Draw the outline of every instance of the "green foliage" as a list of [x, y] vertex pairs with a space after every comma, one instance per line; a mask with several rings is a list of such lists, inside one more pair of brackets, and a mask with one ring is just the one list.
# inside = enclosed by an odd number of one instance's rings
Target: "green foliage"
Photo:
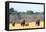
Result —
[[34, 12], [30, 10], [26, 12], [28, 13], [26, 14], [34, 14]]
[[35, 13], [31, 10], [26, 11], [28, 12], [18, 12], [15, 10], [14, 12], [14, 8], [10, 8], [9, 10], [9, 14], [16, 15], [25, 14], [29, 15], [34, 14], [43, 14], [45, 12], [40, 13], [42, 12], [35, 12]]
[[14, 12], [14, 8], [10, 8], [9, 10], [9, 14], [16, 15], [18, 12], [15, 10]]
[[14, 11], [14, 9], [12, 8], [9, 9], [9, 14], [12, 14]]

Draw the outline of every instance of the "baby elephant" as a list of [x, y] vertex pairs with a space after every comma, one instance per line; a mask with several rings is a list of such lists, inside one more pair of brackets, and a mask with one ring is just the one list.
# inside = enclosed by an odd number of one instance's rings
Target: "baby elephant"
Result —
[[25, 24], [25, 19], [21, 24], [21, 26], [24, 26]]
[[41, 25], [40, 24], [40, 19], [36, 21], [37, 26]]
[[25, 24], [25, 19], [21, 24], [21, 26], [28, 26], [30, 24]]

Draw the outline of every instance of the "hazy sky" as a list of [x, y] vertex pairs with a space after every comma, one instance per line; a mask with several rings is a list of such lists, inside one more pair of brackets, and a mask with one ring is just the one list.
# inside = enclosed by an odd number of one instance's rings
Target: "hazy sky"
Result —
[[19, 12], [25, 12], [29, 10], [31, 10], [35, 12], [43, 12], [44, 10], [43, 9], [43, 5], [35, 4], [29, 4], [17, 3], [10, 3], [9, 6], [10, 4], [9, 8], [14, 8], [14, 10], [17, 10]]

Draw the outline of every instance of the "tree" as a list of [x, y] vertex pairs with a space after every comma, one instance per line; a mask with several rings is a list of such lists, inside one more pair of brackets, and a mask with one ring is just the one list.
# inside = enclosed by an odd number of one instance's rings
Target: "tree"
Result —
[[10, 8], [9, 10], [9, 14], [12, 14], [14, 12], [14, 8]]
[[30, 10], [26, 12], [28, 13], [26, 14], [34, 14], [34, 12]]
[[11, 14], [16, 15], [17, 15], [18, 12], [16, 10]]
[[45, 12], [46, 11], [41, 12], [44, 14]]
[[41, 12], [35, 12], [35, 14], [44, 14]]
[[36, 12], [35, 14], [40, 14], [40, 12]]

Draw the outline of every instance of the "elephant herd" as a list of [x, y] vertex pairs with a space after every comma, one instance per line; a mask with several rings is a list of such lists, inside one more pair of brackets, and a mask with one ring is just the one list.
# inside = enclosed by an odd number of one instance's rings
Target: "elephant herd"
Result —
[[[22, 23], [21, 21], [21, 26], [29, 26], [29, 23], [26, 24], [24, 19]], [[40, 19], [36, 21], [36, 25], [39, 26], [40, 26]], [[16, 23], [15, 22], [11, 25], [15, 26]]]
[[[21, 26], [29, 26], [29, 23], [26, 24], [26, 21], [28, 22], [27, 20], [24, 19], [32, 20], [31, 21], [34, 20], [35, 21], [35, 23], [37, 26], [40, 26], [40, 21], [41, 21], [41, 19], [43, 19], [43, 16], [42, 17], [41, 16], [37, 18], [37, 17], [34, 17], [34, 16], [26, 16], [26, 19], [25, 16], [22, 17], [21, 16], [14, 17], [14, 19], [13, 19], [14, 21], [12, 21], [13, 23], [12, 24], [14, 27], [17, 21], [19, 22], [20, 21], [21, 22], [20, 24], [21, 24]], [[35, 21], [35, 19], [37, 20]], [[20, 20], [22, 20], [22, 22]], [[18, 20], [16, 21], [16, 20]], [[15, 19], [16, 18], [16, 19]], [[15, 21], [16, 21], [16, 22]]]

